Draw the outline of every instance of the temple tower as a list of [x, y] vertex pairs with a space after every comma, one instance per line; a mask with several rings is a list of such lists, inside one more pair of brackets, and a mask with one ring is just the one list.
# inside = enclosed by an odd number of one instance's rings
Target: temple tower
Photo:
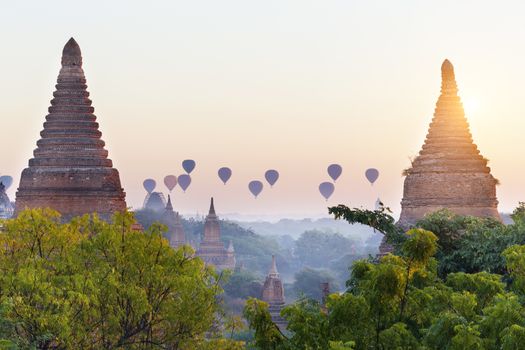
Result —
[[200, 257], [207, 263], [214, 265], [218, 270], [227, 269], [235, 269], [235, 258], [233, 248], [233, 244], [231, 244], [230, 249], [226, 249], [220, 237], [220, 223], [215, 211], [213, 198], [211, 198], [211, 202], [209, 212], [205, 220], [204, 227], [204, 235], [196, 254]]
[[6, 188], [2, 182], [0, 182], [0, 219], [10, 219], [13, 214], [14, 209], [10, 200], [6, 192]]
[[22, 171], [20, 183], [16, 196], [16, 205], [15, 214], [26, 208], [49, 207], [59, 211], [66, 220], [74, 216], [95, 212], [104, 218], [109, 218], [114, 212], [126, 210], [125, 193], [121, 185], [118, 170], [112, 167], [112, 162], [108, 157], [108, 151], [104, 149], [105, 142], [101, 140], [101, 134], [87, 89], [86, 80], [82, 66], [82, 58], [80, 48], [72, 37], [64, 47], [62, 55], [62, 66], [57, 79], [56, 90], [53, 95], [41, 136], [28, 167]]
[[491, 174], [485, 158], [480, 153], [473, 141], [458, 92], [453, 65], [446, 59], [441, 66], [442, 78], [441, 93], [437, 102], [433, 118], [424, 144], [417, 158], [413, 161], [412, 166], [407, 172], [404, 184], [404, 191], [401, 203], [402, 208], [399, 223], [402, 227], [407, 228], [413, 225], [426, 214], [442, 208], [447, 208], [458, 214], [482, 217], [492, 217], [501, 220], [497, 209], [496, 187], [497, 181]]
[[170, 197], [168, 194], [168, 199], [166, 207], [164, 212], [161, 218], [161, 222], [168, 227], [167, 237], [166, 237], [169, 241], [171, 247], [176, 248], [186, 244], [185, 239], [185, 234], [183, 226], [181, 222], [179, 212], [174, 212]]
[[275, 256], [272, 254], [272, 261], [270, 269], [263, 286], [262, 296], [262, 300], [269, 304], [269, 311], [273, 322], [282, 330], [286, 329], [286, 320], [282, 318], [280, 314], [281, 310], [285, 304], [284, 288], [277, 269]]

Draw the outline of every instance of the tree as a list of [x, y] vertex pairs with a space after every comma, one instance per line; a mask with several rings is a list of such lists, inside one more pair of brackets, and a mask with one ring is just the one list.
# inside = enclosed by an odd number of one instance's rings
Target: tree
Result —
[[196, 348], [210, 343], [204, 336], [212, 331], [220, 308], [217, 297], [221, 292], [218, 275], [198, 258], [193, 258], [193, 252], [188, 246], [174, 251], [163, 237], [164, 227], [156, 224], [143, 233], [132, 229], [134, 219], [131, 213], [115, 214], [112, 224], [102, 221], [96, 215], [77, 218], [66, 224], [61, 224], [59, 214], [47, 208], [23, 211], [18, 218], [4, 222], [4, 231], [0, 236], [0, 270], [0, 300], [4, 320], [0, 336], [22, 348], [55, 349], [81, 348], [86, 349], [144, 349], [168, 347], [174, 349]]
[[434, 232], [439, 239], [439, 249], [436, 256], [439, 262], [438, 272], [444, 277], [450, 272], [463, 272], [474, 273], [482, 271], [505, 274], [505, 262], [501, 255], [504, 249], [511, 245], [525, 243], [525, 226], [519, 225], [506, 226], [491, 218], [482, 218], [457, 215], [446, 208], [427, 215], [415, 225]]
[[386, 236], [387, 243], [397, 246], [404, 241], [403, 230], [395, 224], [395, 219], [391, 216], [392, 212], [388, 207], [381, 206], [378, 210], [373, 211], [366, 209], [355, 208], [351, 209], [344, 205], [341, 204], [337, 206], [328, 208], [329, 214], [334, 215], [335, 219], [343, 219], [351, 224], [358, 223], [371, 227]]
[[293, 284], [294, 293], [300, 296], [302, 295], [308, 298], [314, 299], [321, 302], [322, 296], [321, 283], [329, 283], [331, 290], [338, 290], [339, 286], [334, 277], [328, 270], [322, 269], [317, 269], [305, 268], [295, 274], [295, 280]]
[[332, 262], [337, 259], [354, 251], [354, 242], [338, 233], [332, 233], [315, 230], [312, 230], [303, 232], [301, 235], [295, 242], [295, 252], [301, 262], [307, 266], [316, 268], [323, 267], [329, 267]]
[[262, 288], [262, 283], [258, 277], [249, 271], [242, 270], [240, 271], [235, 271], [228, 279], [224, 287], [224, 291], [229, 297], [247, 299], [251, 297], [260, 297], [261, 292]]
[[247, 302], [244, 311], [244, 316], [248, 322], [251, 329], [255, 330], [254, 339], [254, 344], [258, 349], [269, 350], [284, 349], [287, 340], [276, 325], [272, 322], [270, 314], [268, 310], [268, 304], [262, 301], [250, 297]]

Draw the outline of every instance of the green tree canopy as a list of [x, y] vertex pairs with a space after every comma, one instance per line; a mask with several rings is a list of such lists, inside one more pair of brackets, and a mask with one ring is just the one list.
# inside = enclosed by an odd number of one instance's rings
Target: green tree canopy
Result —
[[193, 258], [193, 251], [188, 246], [174, 251], [162, 237], [164, 226], [153, 225], [143, 233], [132, 228], [134, 221], [133, 215], [129, 213], [115, 214], [112, 223], [107, 223], [94, 216], [84, 216], [62, 225], [59, 214], [47, 208], [23, 211], [16, 219], [6, 221], [0, 237], [0, 301], [2, 320], [0, 327], [0, 337], [9, 340], [19, 348], [52, 349], [152, 349], [156, 348], [191, 349], [205, 346], [210, 342], [204, 336], [214, 329], [216, 316], [220, 309], [217, 297], [221, 292], [217, 274], [198, 258]]

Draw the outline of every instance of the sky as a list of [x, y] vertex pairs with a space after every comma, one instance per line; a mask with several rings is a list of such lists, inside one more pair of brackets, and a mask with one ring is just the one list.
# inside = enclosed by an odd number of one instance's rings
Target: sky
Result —
[[[202, 213], [207, 210], [210, 196], [214, 196], [218, 213], [273, 218], [286, 217], [327, 216], [327, 207], [341, 203], [354, 207], [373, 208], [377, 196], [399, 216], [403, 183], [402, 170], [408, 167], [424, 141], [440, 89], [440, 65], [446, 57], [454, 64], [457, 81], [475, 142], [501, 183], [497, 190], [500, 211], [510, 211], [525, 198], [524, 174], [525, 82], [525, 3], [518, 1], [452, 1], [329, 1], [240, 0], [206, 1], [92, 1], [85, 3], [66, 1], [0, 1], [0, 150], [0, 175], [12, 175], [16, 182], [7, 192], [13, 199], [20, 175], [35, 148], [58, 75], [62, 47], [72, 35], [81, 46], [88, 87], [109, 156], [119, 170], [130, 208], [140, 208], [146, 193], [141, 184], [146, 177], [157, 180], [157, 190], [168, 193], [162, 182], [165, 175], [183, 173], [181, 161], [192, 158], [198, 163], [186, 194], [177, 187], [172, 193], [174, 208], [184, 213]], [[319, 183], [330, 180], [325, 168], [335, 162], [344, 167], [332, 196], [327, 202], [318, 192]], [[277, 168], [281, 177], [273, 189], [266, 185], [257, 200], [247, 191], [250, 180], [264, 180], [264, 171]], [[217, 169], [228, 165], [234, 174], [226, 186], [218, 179]], [[363, 175], [370, 166], [379, 169], [380, 177], [372, 187]]]

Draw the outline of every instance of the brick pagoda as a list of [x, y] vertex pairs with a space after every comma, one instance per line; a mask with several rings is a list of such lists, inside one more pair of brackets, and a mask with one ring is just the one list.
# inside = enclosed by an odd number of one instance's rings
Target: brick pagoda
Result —
[[482, 217], [491, 217], [501, 220], [497, 208], [496, 187], [497, 181], [491, 174], [487, 161], [480, 153], [473, 141], [458, 92], [453, 66], [450, 61], [444, 60], [441, 69], [442, 75], [441, 94], [437, 102], [433, 118], [424, 144], [418, 156], [414, 161], [405, 178], [403, 198], [401, 204], [402, 208], [399, 223], [404, 229], [413, 225], [426, 214], [442, 208], [447, 208], [458, 214]]
[[62, 55], [62, 65], [49, 111], [32, 159], [29, 160], [29, 165], [22, 173], [19, 187], [16, 196], [16, 207], [15, 214], [26, 208], [49, 207], [59, 211], [65, 219], [84, 214], [97, 212], [102, 218], [109, 218], [113, 212], [126, 210], [125, 193], [121, 185], [118, 169], [113, 168], [99, 130], [87, 87], [83, 69], [81, 51], [75, 40], [71, 38], [64, 47]]
[[284, 288], [277, 269], [275, 256], [272, 254], [272, 261], [270, 270], [265, 280], [262, 292], [262, 300], [269, 304], [269, 310], [272, 320], [281, 330], [285, 330], [287, 325], [286, 320], [280, 316], [281, 310], [285, 304]]
[[233, 246], [231, 243], [228, 249], [225, 248], [224, 244], [221, 240], [220, 233], [220, 223], [215, 211], [213, 198], [211, 198], [211, 202], [209, 212], [205, 220], [204, 227], [204, 233], [203, 238], [196, 253], [200, 257], [207, 263], [214, 265], [218, 270], [227, 269], [234, 269], [236, 264]]

